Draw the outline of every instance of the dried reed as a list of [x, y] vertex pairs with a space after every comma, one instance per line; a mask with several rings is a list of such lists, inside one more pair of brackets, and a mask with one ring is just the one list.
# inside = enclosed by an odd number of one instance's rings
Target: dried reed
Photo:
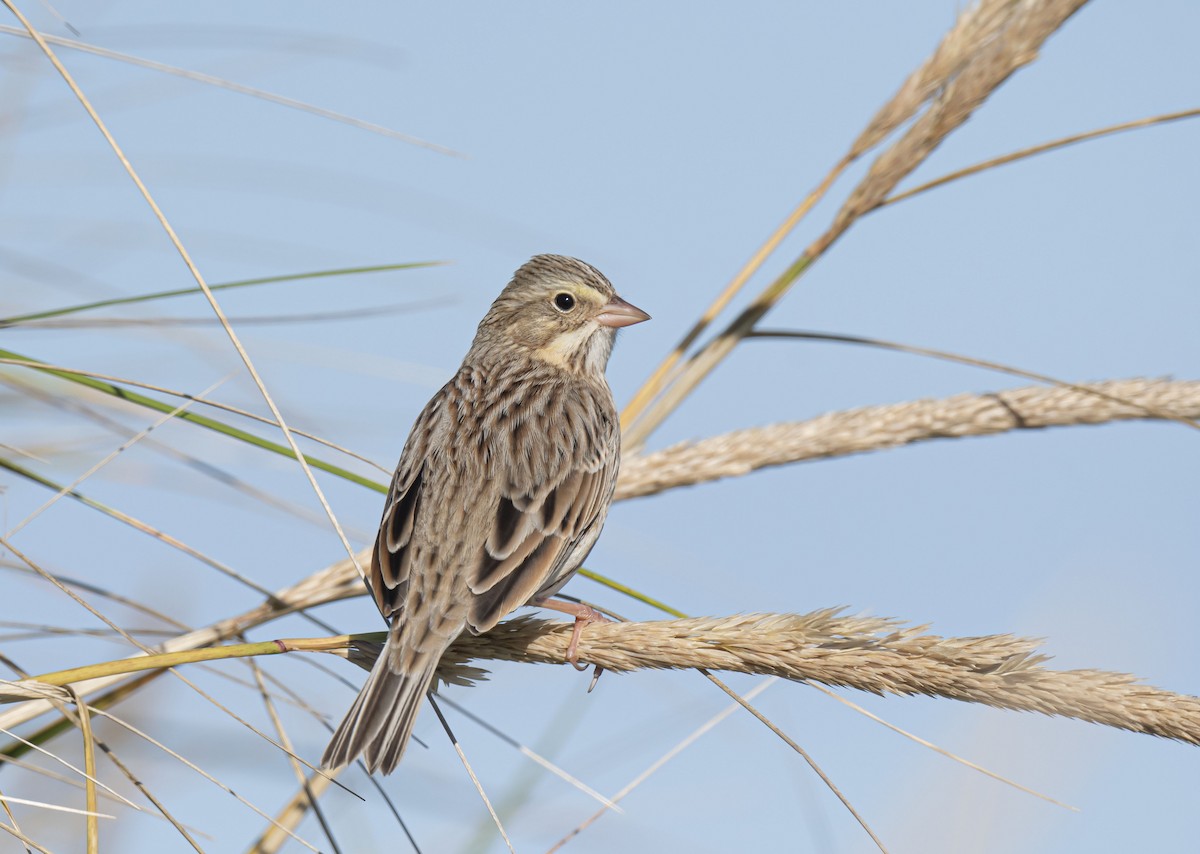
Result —
[[[593, 624], [583, 632], [578, 658], [614, 671], [699, 668], [778, 676], [882, 694], [925, 695], [985, 704], [992, 707], [1067, 717], [1200, 745], [1200, 699], [1148, 686], [1125, 674], [1093, 670], [1054, 671], [1041, 666], [1048, 657], [1037, 652], [1037, 641], [1010, 635], [949, 638], [924, 633], [924, 627], [907, 627], [890, 618], [842, 616], [828, 608], [808, 614], [756, 614], [650, 622]], [[571, 624], [518, 617], [481, 636], [462, 636], [443, 659], [441, 677], [453, 683], [476, 677], [457, 669], [476, 659], [562, 664], [572, 632]], [[370, 660], [370, 646], [360, 653]]]
[[639, 402], [638, 412], [627, 414], [626, 446], [637, 448], [720, 363], [721, 363], [787, 293], [797, 280], [859, 219], [882, 205], [901, 180], [918, 168], [948, 135], [964, 123], [1010, 75], [1036, 59], [1043, 43], [1087, 0], [984, 0], [965, 9], [933, 55], [909, 77], [889, 103], [878, 112], [831, 174], [839, 174], [845, 163], [864, 153], [915, 114], [911, 127], [877, 157], [868, 172], [847, 198], [830, 226], [805, 249], [798, 258], [716, 336], [691, 356], [668, 382], [657, 373], [660, 396], [652, 403]]
[[655, 494], [672, 488], [742, 475], [764, 467], [883, 449], [934, 439], [987, 435], [1021, 429], [1104, 423], [1112, 421], [1161, 417], [1143, 408], [1190, 418], [1200, 417], [1200, 381], [1129, 379], [1095, 383], [1084, 386], [1106, 397], [1069, 387], [1027, 387], [989, 394], [962, 394], [943, 399], [929, 399], [829, 413], [812, 419], [747, 429], [692, 442], [686, 442], [652, 453], [624, 457], [615, 498], [626, 499]]

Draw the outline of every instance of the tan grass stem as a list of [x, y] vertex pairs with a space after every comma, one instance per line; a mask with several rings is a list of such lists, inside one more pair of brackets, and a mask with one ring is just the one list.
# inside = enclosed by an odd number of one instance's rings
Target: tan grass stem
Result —
[[[1200, 698], [1147, 686], [1130, 675], [1089, 669], [1057, 671], [1042, 666], [1048, 657], [1037, 652], [1038, 641], [1007, 635], [954, 638], [940, 637], [886, 618], [842, 616], [833, 608], [805, 614], [758, 614], [648, 622], [592, 624], [580, 640], [579, 659], [618, 672], [651, 669], [705, 669], [771, 675], [881, 694], [924, 695], [977, 703], [997, 708], [1061, 716], [1200, 745]], [[573, 625], [519, 616], [485, 635], [461, 637], [443, 659], [441, 675], [454, 680], [454, 667], [475, 659], [563, 664]]]
[[[354, 564], [347, 558], [311, 575], [271, 596], [258, 606], [209, 626], [184, 633], [158, 647], [158, 651], [170, 653], [209, 647], [239, 636], [249, 630], [315, 604], [362, 595], [365, 591]], [[0, 713], [0, 729], [10, 729], [53, 709], [47, 700], [30, 700]], [[135, 666], [117, 667], [107, 674], [95, 676], [75, 685], [81, 695], [88, 695], [123, 680], [126, 674], [144, 668]], [[230, 653], [218, 653], [211, 658], [229, 658]], [[365, 549], [359, 556], [360, 561], [370, 557]], [[136, 654], [130, 660], [137, 660], [145, 654]], [[200, 659], [210, 660], [201, 654]]]
[[1132, 379], [1100, 382], [1078, 387], [1025, 387], [989, 394], [960, 394], [948, 398], [920, 400], [830, 413], [807, 420], [746, 429], [697, 441], [681, 443], [653, 453], [624, 457], [615, 498], [626, 499], [650, 495], [674, 488], [743, 475], [765, 467], [885, 449], [928, 440], [988, 435], [1023, 429], [1099, 424], [1122, 420], [1159, 418], [1157, 412], [1187, 419], [1200, 418], [1200, 381]]
[[302, 820], [307, 816], [310, 809], [332, 784], [330, 775], [315, 773], [305, 779], [304, 783], [275, 817], [275, 821], [268, 826], [248, 850], [248, 854], [276, 854], [289, 838], [289, 832], [294, 832]]
[[965, 167], [886, 198], [878, 207], [891, 205], [952, 182], [996, 167], [1083, 142], [1126, 131], [1164, 124], [1200, 116], [1200, 108], [1162, 114], [1103, 127], [1060, 138], [1012, 152]]
[[[978, 703], [998, 708], [1062, 716], [1200, 745], [1200, 698], [1144, 685], [1131, 675], [1088, 669], [1057, 671], [1042, 666], [1049, 657], [1037, 651], [1038, 641], [1011, 635], [946, 638], [882, 617], [844, 616], [835, 608], [803, 614], [755, 614], [627, 623], [600, 623], [589, 626], [580, 641], [579, 659], [615, 672], [655, 669], [698, 669], [750, 673], [857, 689], [877, 694], [925, 695]], [[463, 635], [448, 651], [439, 670], [439, 679], [456, 685], [480, 679], [480, 671], [468, 663], [477, 659], [563, 665], [572, 630], [572, 624], [519, 616], [480, 636]], [[382, 632], [364, 636], [269, 641], [259, 645], [264, 654], [303, 650], [336, 652], [368, 668], [381, 647]], [[64, 684], [84, 675], [77, 670], [40, 676], [50, 685]], [[15, 689], [40, 687], [38, 682], [9, 683]]]
[[[835, 165], [816, 188], [809, 193], [758, 249], [705, 311], [689, 331], [638, 390], [621, 413], [622, 429], [627, 430], [654, 398], [674, 377], [675, 368], [691, 346], [695, 343], [712, 322], [814, 206], [821, 200], [835, 181], [852, 162], [852, 158], [847, 157]], [[638, 437], [630, 434], [631, 441]]]
[[861, 182], [853, 190], [827, 230], [818, 237], [720, 333], [693, 355], [663, 392], [626, 430], [627, 445], [636, 449], [733, 350], [746, 334], [779, 302], [801, 277], [858, 219], [880, 206], [901, 180], [920, 166], [945, 138], [964, 123], [1013, 73], [1036, 59], [1043, 43], [1087, 0], [1041, 0], [1037, 2], [1012, 2], [1008, 0], [984, 0], [964, 11], [939, 48], [912, 76], [865, 130], [851, 150], [851, 155], [875, 144], [928, 102], [927, 107], [898, 140], [880, 153]]
[[962, 72], [982, 45], [997, 38], [1011, 19], [1015, 3], [1010, 0], [981, 0], [963, 11], [930, 56], [913, 71], [893, 96], [874, 116], [852, 146], [851, 154], [857, 156], [876, 145], [914, 115], [925, 104]]

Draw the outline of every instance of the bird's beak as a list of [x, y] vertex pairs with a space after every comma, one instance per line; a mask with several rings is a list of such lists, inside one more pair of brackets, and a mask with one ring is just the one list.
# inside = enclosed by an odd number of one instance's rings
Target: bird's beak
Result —
[[639, 323], [651, 319], [650, 315], [619, 297], [614, 295], [611, 299], [602, 309], [600, 314], [596, 316], [597, 322], [604, 326], [612, 328], [619, 328]]

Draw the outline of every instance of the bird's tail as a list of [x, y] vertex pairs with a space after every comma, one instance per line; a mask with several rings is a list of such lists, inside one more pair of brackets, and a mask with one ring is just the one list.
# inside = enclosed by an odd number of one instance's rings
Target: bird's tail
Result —
[[328, 745], [322, 759], [323, 768], [336, 768], [351, 762], [361, 753], [369, 771], [389, 774], [395, 769], [404, 753], [422, 702], [431, 685], [440, 656], [433, 658], [431, 663], [413, 673], [400, 673], [393, 669], [393, 656], [389, 655], [391, 642], [385, 647], [362, 689]]

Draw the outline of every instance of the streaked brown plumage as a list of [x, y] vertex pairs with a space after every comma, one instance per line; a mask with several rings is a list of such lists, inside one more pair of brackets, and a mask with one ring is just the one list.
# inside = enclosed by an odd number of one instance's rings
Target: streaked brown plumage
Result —
[[488, 311], [457, 374], [435, 395], [416, 420], [400, 458], [386, 504], [367, 581], [379, 609], [390, 625], [389, 639], [362, 690], [323, 755], [325, 767], [341, 767], [361, 753], [370, 771], [392, 772], [400, 760], [443, 651], [464, 631], [485, 632], [520, 605], [556, 594], [585, 559], [603, 527], [619, 467], [619, 422], [604, 371], [618, 328], [648, 319], [647, 315], [619, 298], [606, 278], [587, 263], [563, 256], [538, 255], [522, 266]]

